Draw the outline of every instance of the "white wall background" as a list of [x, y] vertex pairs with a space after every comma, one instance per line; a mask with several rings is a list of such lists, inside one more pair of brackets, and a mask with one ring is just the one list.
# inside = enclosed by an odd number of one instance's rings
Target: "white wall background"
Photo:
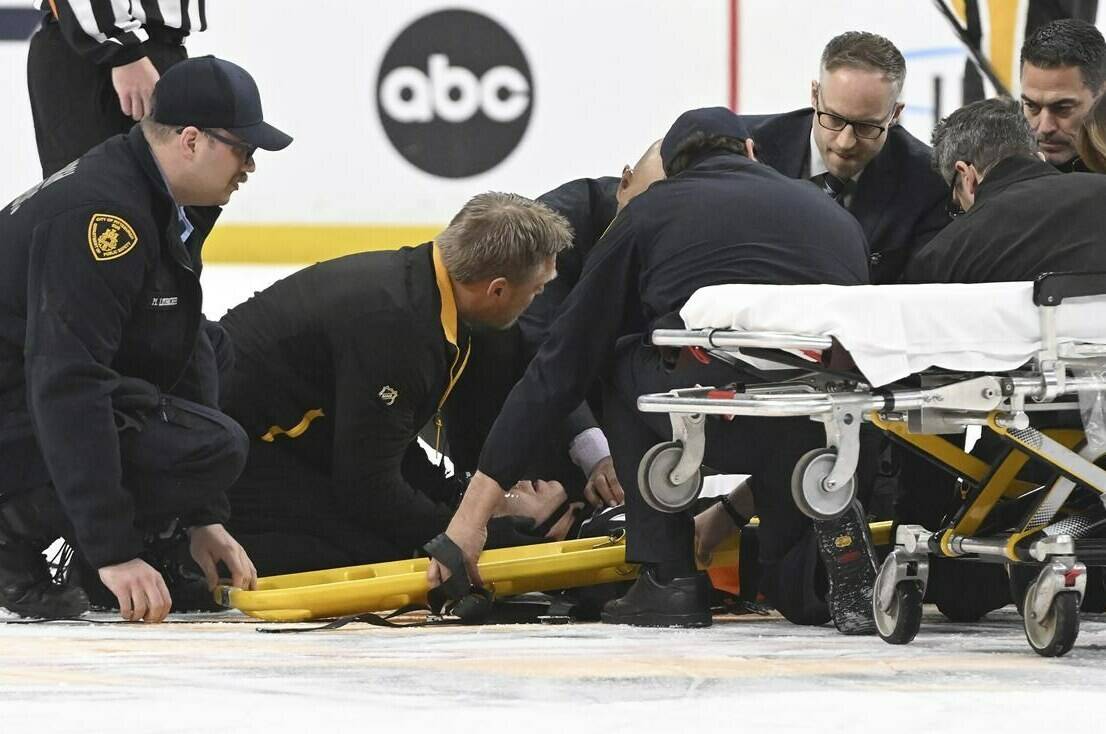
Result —
[[[229, 207], [223, 221], [266, 223], [363, 223], [429, 224], [444, 222], [471, 194], [492, 188], [536, 195], [571, 178], [618, 173], [685, 108], [728, 103], [729, 0], [560, 0], [553, 2], [506, 0], [408, 0], [404, 2], [329, 0], [208, 0], [210, 30], [189, 39], [190, 54], [214, 53], [245, 65], [259, 82], [267, 117], [297, 138], [284, 153], [258, 153], [258, 173]], [[508, 159], [487, 173], [458, 181], [424, 174], [401, 158], [385, 137], [376, 110], [376, 76], [382, 56], [401, 28], [428, 12], [460, 6], [490, 15], [513, 34], [530, 61], [536, 104], [524, 139]], [[944, 77], [943, 114], [957, 107], [964, 54], [948, 25], [928, 0], [887, 0], [861, 3], [854, 0], [739, 0], [739, 112], [783, 111], [806, 105], [822, 45], [845, 29], [867, 29], [890, 37], [908, 57], [905, 125], [918, 136], [927, 140], [934, 114], [933, 77]], [[11, 199], [39, 179], [25, 80], [26, 43], [0, 43], [0, 162], [0, 202]], [[0, 5], [21, 5], [20, 0], [0, 0]]]

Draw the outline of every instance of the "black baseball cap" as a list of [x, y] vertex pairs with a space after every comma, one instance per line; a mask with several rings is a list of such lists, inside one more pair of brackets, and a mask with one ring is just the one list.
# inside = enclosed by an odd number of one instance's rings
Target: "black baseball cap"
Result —
[[701, 133], [709, 137], [717, 136], [734, 138], [743, 142], [750, 136], [741, 118], [726, 107], [709, 107], [690, 110], [681, 114], [673, 124], [663, 139], [660, 151], [665, 172], [669, 172], [671, 163], [678, 154], [683, 143], [696, 133]]
[[276, 151], [287, 147], [292, 141], [292, 137], [264, 121], [258, 88], [250, 74], [236, 64], [210, 55], [185, 60], [170, 67], [161, 77], [155, 87], [156, 102], [152, 117], [154, 121], [168, 125], [222, 128], [248, 143], [265, 150]]

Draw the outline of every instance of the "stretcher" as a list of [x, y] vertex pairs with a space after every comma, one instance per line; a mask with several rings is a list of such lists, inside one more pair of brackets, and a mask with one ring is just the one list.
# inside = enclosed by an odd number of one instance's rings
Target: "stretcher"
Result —
[[[1106, 274], [1045, 274], [1032, 283], [842, 286], [723, 285], [698, 290], [680, 312], [686, 329], [658, 329], [651, 334], [654, 346], [690, 349], [755, 374], [759, 379], [726, 386], [698, 386], [639, 397], [638, 410], [670, 414], [674, 438], [648, 451], [639, 467], [639, 485], [647, 503], [666, 512], [684, 509], [700, 490], [706, 416], [808, 417], [825, 424], [826, 446], [805, 453], [794, 469], [790, 490], [798, 507], [811, 518], [835, 518], [854, 499], [860, 424], [867, 422], [952, 472], [961, 481], [963, 504], [941, 527], [898, 526], [894, 549], [881, 568], [872, 599], [879, 634], [888, 642], [904, 645], [918, 634], [930, 556], [1002, 563], [1035, 569], [1020, 601], [1028, 643], [1039, 655], [1058, 656], [1071, 649], [1079, 632], [1079, 605], [1087, 587], [1086, 566], [1106, 566], [1106, 470], [1102, 469], [1106, 441]], [[963, 433], [969, 425], [996, 434], [1012, 450], [988, 464], [942, 436]], [[1048, 466], [1054, 478], [1041, 487], [1017, 478], [1029, 460]], [[1041, 423], [1071, 425], [1075, 428], [1037, 428]]]
[[[248, 591], [229, 586], [216, 587], [216, 600], [225, 607], [238, 609], [253, 617], [270, 621], [295, 622], [398, 609], [406, 606], [427, 604], [426, 574], [430, 559], [417, 558], [406, 560], [259, 578], [256, 590]], [[637, 566], [625, 563], [625, 539], [600, 537], [484, 551], [478, 565], [483, 582], [497, 597], [631, 580], [637, 576]], [[737, 538], [727, 542], [714, 556], [714, 564], [737, 566]]]
[[[269, 621], [297, 622], [392, 610], [427, 603], [427, 558], [413, 559], [259, 578], [256, 590], [244, 590], [228, 585], [217, 586], [215, 600], [223, 607], [237, 609], [253, 617]], [[498, 597], [632, 580], [637, 576], [638, 566], [626, 562], [624, 536], [589, 538], [485, 551], [478, 564], [483, 581]], [[735, 574], [739, 560], [740, 534], [736, 533], [720, 545], [712, 557], [710, 568], [733, 593], [737, 593]], [[890, 542], [890, 522], [872, 525], [873, 536], [877, 544]]]

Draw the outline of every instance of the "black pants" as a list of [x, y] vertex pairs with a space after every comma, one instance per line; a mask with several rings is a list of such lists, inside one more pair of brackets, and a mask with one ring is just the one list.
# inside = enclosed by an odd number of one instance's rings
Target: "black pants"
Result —
[[[30, 41], [27, 66], [28, 87], [38, 150], [44, 178], [62, 168], [111, 136], [128, 131], [135, 121], [123, 114], [111, 78], [111, 66], [93, 64], [80, 56], [65, 40], [57, 23], [46, 20]], [[166, 43], [151, 39], [143, 44], [149, 58], [159, 73], [164, 73], [172, 65], [188, 57], [183, 45]]]
[[[139, 380], [125, 380], [126, 388], [113, 396], [119, 439], [123, 486], [134, 498], [136, 527], [145, 532], [162, 531], [177, 517], [186, 525], [225, 523], [230, 511], [225, 492], [238, 476], [245, 464], [248, 441], [244, 430], [233, 420], [217, 410], [172, 396], [158, 396], [156, 388]], [[59, 536], [75, 544], [72, 522], [67, 516], [52, 486], [47, 485], [16, 493], [5, 500], [5, 512], [21, 518], [19, 535], [44, 549]]]
[[[251, 439], [249, 460], [243, 475], [228, 493], [232, 509], [231, 532], [247, 551], [262, 576], [389, 561], [411, 557], [415, 549], [400, 547], [350, 519], [347, 512], [336, 499], [331, 478], [292, 451], [273, 443]], [[437, 501], [449, 501], [442, 495], [451, 486], [441, 470], [431, 464], [418, 444], [413, 444], [404, 459], [402, 470], [406, 481]]]
[[[826, 445], [823, 426], [806, 418], [755, 418], [738, 416], [731, 421], [708, 418], [704, 464], [724, 473], [748, 473], [760, 520], [759, 535], [762, 592], [785, 617], [799, 624], [822, 624], [830, 618], [824, 601], [826, 579], [818, 559], [812, 524], [795, 506], [790, 493], [790, 479], [795, 465], [804, 452]], [[637, 488], [637, 467], [643, 454], [657, 442], [671, 439], [671, 425], [667, 413], [638, 413], [635, 400], [639, 395], [699, 384], [721, 386], [740, 379], [740, 373], [717, 361], [706, 366], [684, 356], [673, 370], [666, 369], [658, 350], [636, 344], [620, 350], [604, 405], [604, 419], [618, 475], [627, 494], [627, 560], [639, 563], [689, 562], [693, 554], [694, 526], [690, 513], [669, 514], [656, 511], [645, 503]]]
[[149, 416], [139, 430], [120, 430], [120, 441], [124, 486], [134, 494], [139, 525], [156, 529], [177, 516], [187, 525], [224, 523], [230, 518], [226, 492], [242, 472], [247, 458], [248, 438], [243, 428], [229, 416], [213, 408], [170, 396], [163, 396], [160, 407]]

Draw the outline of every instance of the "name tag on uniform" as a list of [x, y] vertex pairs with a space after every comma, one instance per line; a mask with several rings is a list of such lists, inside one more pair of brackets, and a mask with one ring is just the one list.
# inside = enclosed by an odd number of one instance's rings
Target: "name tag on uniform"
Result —
[[178, 296], [153, 296], [150, 301], [149, 308], [160, 309], [176, 308], [178, 304]]

